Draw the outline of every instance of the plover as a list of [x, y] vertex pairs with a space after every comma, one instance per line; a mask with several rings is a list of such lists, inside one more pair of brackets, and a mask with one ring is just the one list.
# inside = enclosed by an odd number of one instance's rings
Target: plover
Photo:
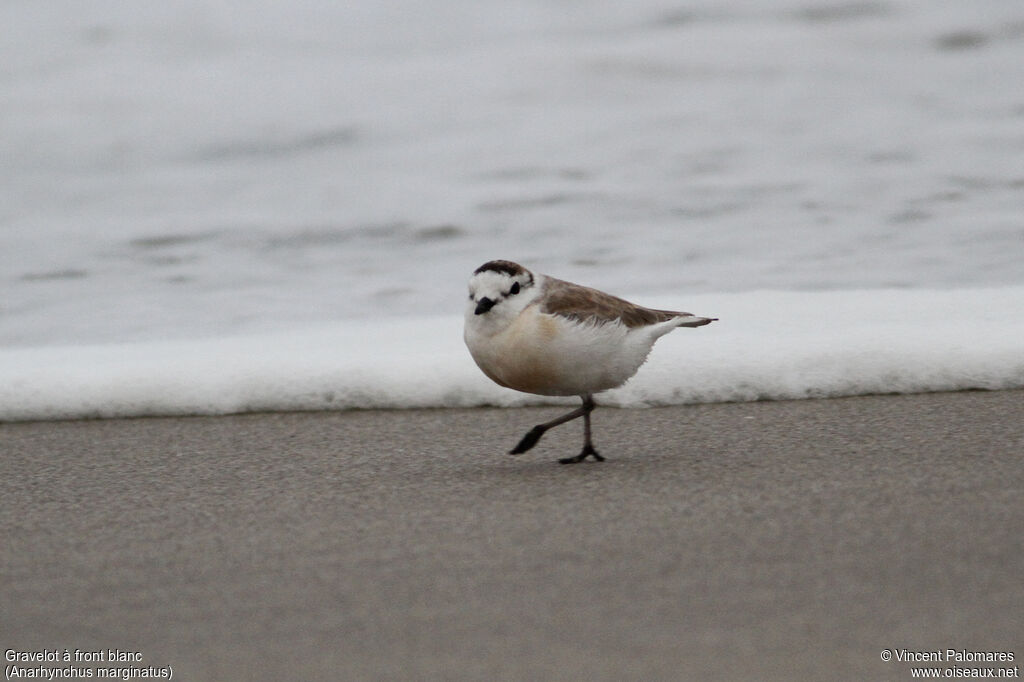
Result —
[[469, 280], [469, 299], [465, 314], [464, 339], [473, 358], [484, 374], [501, 386], [533, 394], [552, 396], [580, 396], [582, 406], [551, 421], [534, 426], [508, 454], [521, 454], [533, 448], [547, 430], [582, 416], [584, 420], [584, 449], [576, 456], [559, 459], [562, 464], [581, 462], [590, 456], [599, 461], [605, 460], [592, 445], [590, 414], [596, 406], [592, 395], [619, 386], [635, 374], [646, 359], [657, 339], [678, 327], [700, 327], [716, 320], [683, 312], [649, 309], [597, 290], [530, 271], [515, 262], [494, 259], [477, 268]]

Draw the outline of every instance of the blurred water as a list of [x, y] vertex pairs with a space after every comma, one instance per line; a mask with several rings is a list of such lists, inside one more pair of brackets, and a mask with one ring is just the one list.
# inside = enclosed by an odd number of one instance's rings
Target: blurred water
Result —
[[[532, 395], [500, 387], [477, 369], [461, 340], [461, 315], [359, 319], [271, 333], [114, 344], [12, 348], [0, 350], [0, 422], [22, 420], [210, 414], [307, 410], [433, 408], [499, 405], [577, 404], [578, 399]], [[1024, 388], [1024, 286], [940, 291], [919, 289], [806, 292], [753, 292], [692, 294], [692, 310], [720, 315], [720, 321], [697, 329], [682, 328], [659, 340], [644, 367], [623, 386], [598, 394], [599, 405], [631, 408], [704, 402], [818, 398], [880, 393]], [[673, 300], [653, 298], [655, 306]]]
[[467, 274], [486, 259], [510, 258], [549, 273], [631, 296], [669, 296], [759, 289], [956, 288], [1024, 284], [1024, 6], [1018, 0], [846, 2], [659, 2], [426, 1], [249, 3], [9, 0], [0, 9], [0, 346], [25, 346], [204, 336], [283, 330], [349, 318], [459, 313]]

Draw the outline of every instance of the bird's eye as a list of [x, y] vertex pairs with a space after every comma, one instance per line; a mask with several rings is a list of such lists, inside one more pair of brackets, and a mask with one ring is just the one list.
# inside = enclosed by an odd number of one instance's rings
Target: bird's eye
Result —
[[510, 287], [509, 295], [513, 295], [518, 294], [520, 290], [520, 286], [518, 282], [514, 282], [511, 288]]

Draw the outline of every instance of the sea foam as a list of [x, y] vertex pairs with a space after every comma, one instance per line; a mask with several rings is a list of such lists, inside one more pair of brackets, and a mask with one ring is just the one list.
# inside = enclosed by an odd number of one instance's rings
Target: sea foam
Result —
[[[645, 366], [625, 386], [597, 396], [599, 404], [624, 407], [974, 389], [1024, 388], [1024, 287], [953, 290], [882, 290], [807, 292], [768, 291], [690, 296], [684, 302], [669, 296], [644, 298], [643, 304], [684, 309], [721, 319], [703, 328], [677, 330], [659, 341]], [[351, 321], [270, 334], [125, 344], [0, 349], [0, 421], [166, 415], [204, 415], [267, 411], [539, 405], [574, 402], [519, 393], [493, 384], [476, 368], [462, 342], [462, 316], [398, 317]]]

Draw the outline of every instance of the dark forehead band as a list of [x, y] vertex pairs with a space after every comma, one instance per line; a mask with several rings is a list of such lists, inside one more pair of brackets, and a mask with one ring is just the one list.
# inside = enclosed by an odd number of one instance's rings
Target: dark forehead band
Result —
[[507, 274], [510, 276], [515, 277], [522, 274], [526, 274], [530, 276], [530, 282], [532, 283], [532, 275], [524, 268], [518, 264], [507, 260], [496, 260], [485, 263], [475, 270], [473, 274], [478, 274], [487, 271], [493, 271]]

